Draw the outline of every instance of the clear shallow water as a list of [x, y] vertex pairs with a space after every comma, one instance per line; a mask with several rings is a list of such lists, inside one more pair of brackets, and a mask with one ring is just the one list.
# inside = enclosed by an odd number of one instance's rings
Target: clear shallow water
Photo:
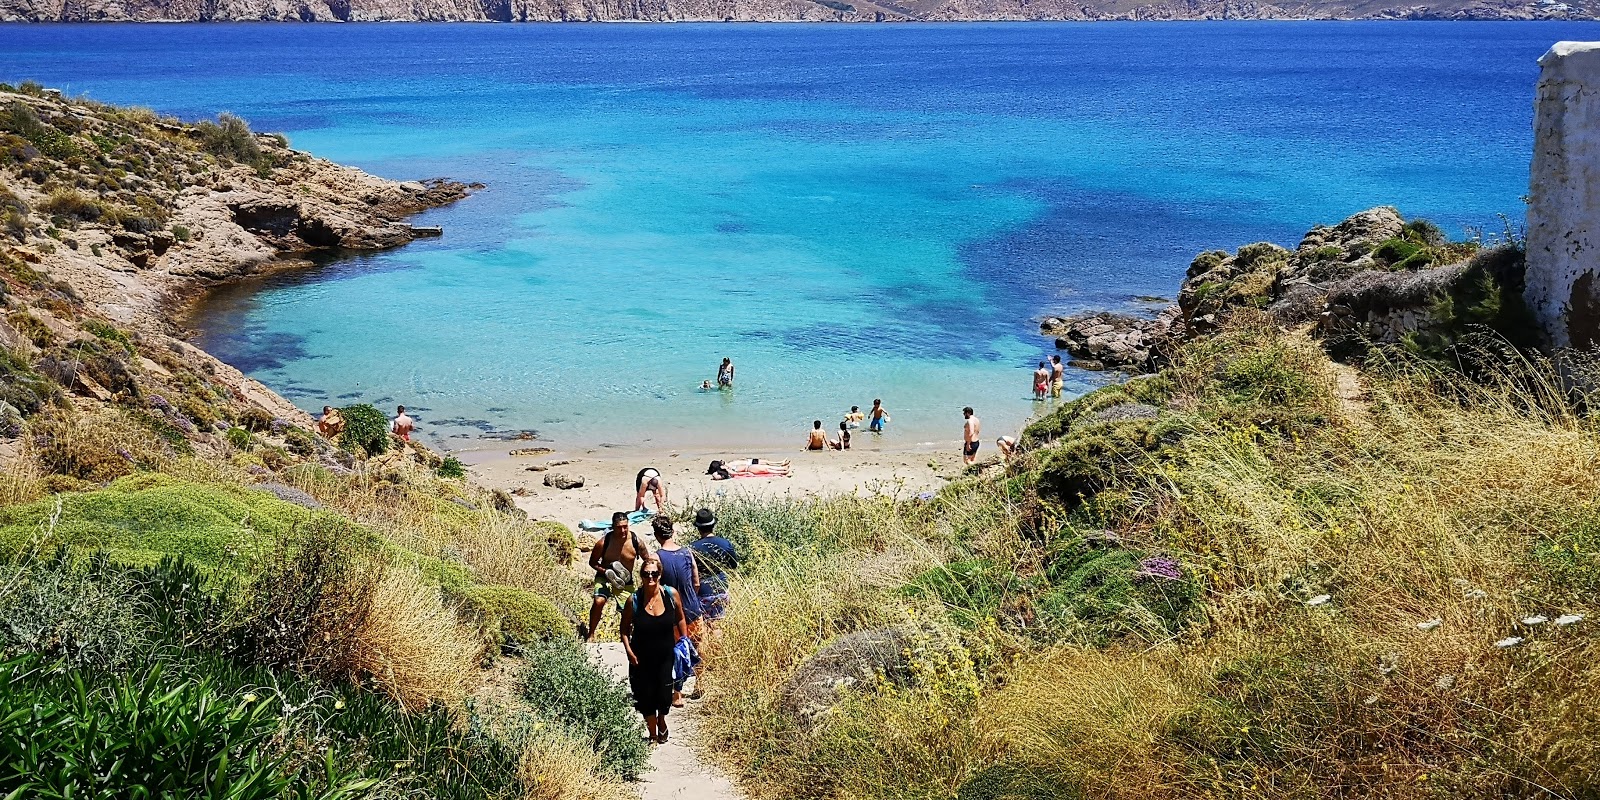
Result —
[[[1436, 220], [1455, 235], [1523, 214], [1536, 60], [1555, 40], [1600, 38], [1594, 23], [1146, 23], [962, 25], [273, 25], [0, 27], [0, 80], [34, 79], [110, 102], [141, 104], [189, 118], [230, 110], [316, 154], [400, 179], [442, 175], [489, 184], [478, 196], [418, 220], [444, 226], [446, 237], [217, 295], [196, 320], [203, 345], [309, 409], [356, 399], [421, 407], [424, 427], [463, 446], [484, 429], [533, 429], [563, 445], [798, 442], [809, 422], [882, 397], [896, 419], [887, 438], [907, 442], [957, 439], [962, 404], [976, 405], [991, 436], [1014, 429], [1031, 411], [1027, 372], [1051, 349], [1035, 329], [1039, 316], [1094, 307], [1138, 307], [1134, 295], [1171, 296], [1195, 251], [1265, 239], [1292, 245], [1306, 228], [1381, 203]], [[696, 391], [724, 355], [740, 368], [734, 393]]]

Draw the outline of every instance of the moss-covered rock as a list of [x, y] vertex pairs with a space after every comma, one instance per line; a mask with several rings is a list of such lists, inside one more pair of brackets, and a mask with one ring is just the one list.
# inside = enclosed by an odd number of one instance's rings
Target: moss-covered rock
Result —
[[546, 520], [533, 523], [533, 529], [538, 535], [542, 535], [557, 563], [565, 566], [572, 564], [577, 548], [577, 542], [573, 531], [560, 522]]

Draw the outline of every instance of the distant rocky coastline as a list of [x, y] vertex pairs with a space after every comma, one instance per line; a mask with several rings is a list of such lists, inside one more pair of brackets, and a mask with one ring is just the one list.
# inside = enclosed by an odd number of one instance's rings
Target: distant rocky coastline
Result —
[[390, 21], [559, 22], [563, 21], [746, 22], [781, 21], [869, 22], [926, 21], [1255, 20], [1593, 20], [1600, 9], [1586, 2], [1569, 3], [1556, 0], [1447, 0], [1427, 5], [1407, 2], [1373, 3], [1344, 0], [1270, 3], [1233, 0], [1181, 0], [1177, 2], [1129, 2], [1125, 0], [673, 0], [411, 0], [217, 0], [208, 3], [189, 0], [0, 0], [0, 22], [85, 22], [158, 21], [165, 22], [262, 21], [335, 22]]
[[1376, 344], [1403, 344], [1422, 349], [1447, 347], [1476, 329], [1493, 330], [1519, 346], [1535, 329], [1522, 302], [1526, 258], [1518, 242], [1450, 242], [1437, 227], [1424, 220], [1406, 220], [1393, 207], [1377, 207], [1354, 215], [1336, 225], [1312, 227], [1293, 251], [1265, 242], [1246, 245], [1232, 253], [1221, 250], [1202, 252], [1190, 264], [1176, 304], [1147, 316], [1099, 311], [1042, 320], [1039, 331], [1072, 356], [1072, 364], [1083, 369], [1145, 373], [1160, 370], [1184, 341], [1218, 330], [1234, 310], [1254, 308], [1282, 327], [1309, 327], [1337, 353]]

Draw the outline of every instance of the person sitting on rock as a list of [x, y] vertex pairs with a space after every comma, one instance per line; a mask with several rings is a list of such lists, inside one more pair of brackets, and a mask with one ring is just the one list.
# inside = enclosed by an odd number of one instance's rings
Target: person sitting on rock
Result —
[[346, 423], [341, 413], [332, 407], [325, 404], [321, 418], [317, 422], [317, 429], [320, 434], [329, 439], [334, 439], [344, 430]]
[[409, 442], [415, 426], [415, 420], [407, 414], [405, 406], [397, 406], [397, 415], [394, 419], [391, 426], [391, 432], [403, 441]]

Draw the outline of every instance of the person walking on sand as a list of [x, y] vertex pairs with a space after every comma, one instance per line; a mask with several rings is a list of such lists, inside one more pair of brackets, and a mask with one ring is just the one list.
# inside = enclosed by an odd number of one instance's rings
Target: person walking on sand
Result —
[[644, 717], [650, 741], [664, 745], [670, 739], [666, 718], [672, 706], [675, 651], [678, 641], [688, 635], [682, 597], [675, 590], [662, 584], [663, 567], [656, 561], [648, 561], [640, 571], [640, 588], [623, 607], [620, 626], [621, 638], [629, 663], [629, 682], [636, 710]]
[[804, 449], [808, 451], [820, 451], [828, 449], [828, 441], [825, 433], [822, 429], [822, 422], [816, 419], [813, 424], [813, 428], [809, 431], [806, 445]]
[[718, 369], [717, 374], [717, 383], [719, 387], [727, 388], [732, 387], [734, 379], [735, 368], [730, 358], [724, 357]]
[[391, 425], [391, 432], [397, 437], [408, 443], [415, 426], [415, 420], [407, 414], [405, 406], [397, 406], [397, 414]]
[[1059, 355], [1052, 355], [1050, 358], [1051, 375], [1050, 398], [1059, 399], [1062, 395], [1064, 387], [1064, 366]]
[[636, 477], [636, 494], [634, 511], [646, 511], [646, 497], [652, 495], [655, 501], [657, 514], [664, 514], [666, 509], [667, 495], [664, 479], [659, 471], [651, 466], [641, 470]]
[[613, 514], [611, 527], [591, 549], [589, 564], [595, 574], [592, 592], [592, 598], [586, 642], [594, 642], [606, 603], [614, 598], [620, 605], [632, 590], [635, 564], [641, 560], [651, 564], [656, 558], [635, 532], [631, 532], [628, 513], [619, 511]]
[[1033, 374], [1033, 386], [1034, 400], [1041, 401], [1045, 399], [1047, 394], [1050, 377], [1050, 371], [1046, 362], [1041, 361]]
[[341, 413], [332, 407], [324, 405], [322, 417], [317, 421], [318, 432], [326, 438], [334, 440], [344, 429], [346, 423]]
[[[664, 516], [658, 516], [652, 522], [653, 532], [658, 544], [656, 555], [662, 571], [661, 581], [663, 586], [673, 589], [682, 601], [682, 611], [686, 625], [686, 634], [697, 647], [701, 641], [700, 620], [703, 612], [700, 597], [700, 578], [692, 552], [676, 542], [673, 520]], [[679, 709], [684, 705], [682, 696], [685, 680], [674, 680], [672, 706]]]
[[881, 399], [874, 399], [872, 407], [868, 415], [868, 427], [870, 432], [879, 433], [883, 432], [884, 425], [890, 420], [886, 410], [882, 405]]

